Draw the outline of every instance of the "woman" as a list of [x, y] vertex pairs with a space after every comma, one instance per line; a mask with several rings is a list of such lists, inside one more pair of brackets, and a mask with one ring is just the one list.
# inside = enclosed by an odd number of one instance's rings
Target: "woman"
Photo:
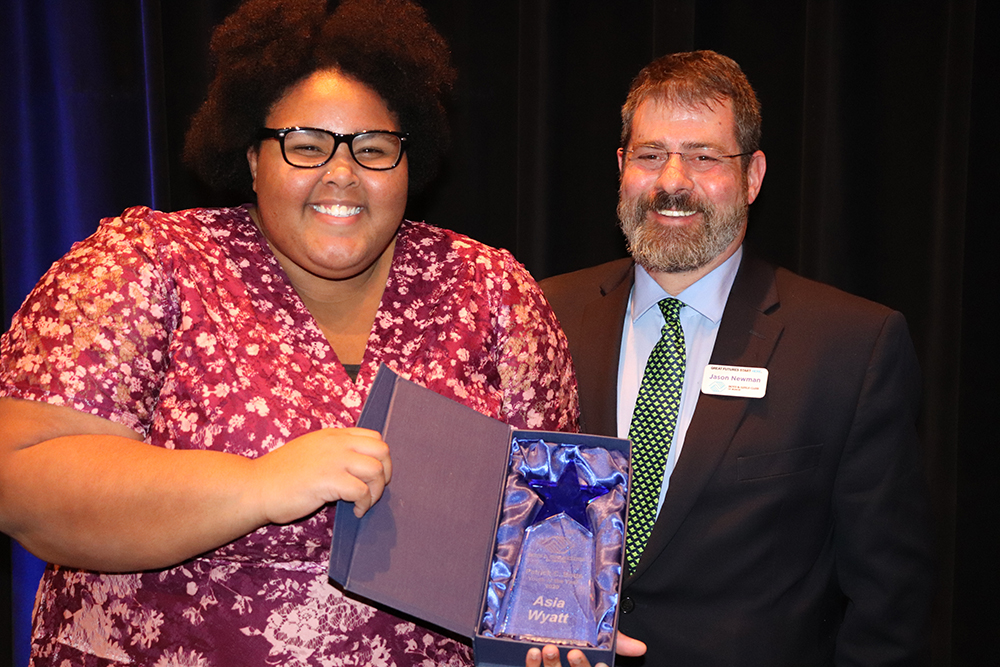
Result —
[[186, 156], [214, 186], [253, 189], [256, 205], [164, 213], [137, 207], [109, 220], [52, 267], [16, 315], [0, 352], [0, 528], [48, 562], [33, 617], [32, 665], [469, 665], [468, 646], [351, 599], [330, 585], [326, 575], [334, 501], [352, 501], [359, 516], [378, 500], [391, 475], [391, 455], [377, 433], [353, 427], [380, 362], [432, 390], [521, 428], [575, 429], [575, 386], [564, 338], [534, 282], [510, 255], [456, 234], [402, 219], [408, 192], [426, 183], [444, 143], [443, 95], [453, 80], [446, 46], [418, 8], [402, 0], [348, 0], [328, 15], [325, 0], [250, 0], [222, 25], [212, 39], [218, 74], [188, 136]]

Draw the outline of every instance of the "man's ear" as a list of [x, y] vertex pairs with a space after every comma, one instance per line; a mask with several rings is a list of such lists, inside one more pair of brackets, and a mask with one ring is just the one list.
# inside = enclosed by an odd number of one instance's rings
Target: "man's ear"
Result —
[[625, 152], [623, 148], [619, 148], [617, 151], [617, 156], [619, 171], [619, 176], [621, 176], [623, 169], [624, 160]]
[[750, 164], [748, 165], [746, 177], [747, 185], [747, 204], [752, 203], [756, 198], [760, 191], [766, 170], [766, 158], [762, 151], [758, 150], [750, 156]]

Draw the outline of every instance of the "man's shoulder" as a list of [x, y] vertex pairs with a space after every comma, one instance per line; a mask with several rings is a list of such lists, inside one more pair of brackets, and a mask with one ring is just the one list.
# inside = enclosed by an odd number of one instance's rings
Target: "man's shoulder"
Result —
[[587, 268], [546, 278], [538, 283], [554, 308], [581, 304], [608, 293], [619, 287], [630, 286], [633, 279], [633, 262], [631, 258], [624, 258]]
[[769, 322], [782, 328], [783, 347], [789, 349], [812, 350], [815, 355], [822, 350], [835, 355], [836, 350], [870, 348], [883, 336], [897, 337], [900, 342], [909, 338], [905, 317], [892, 308], [835, 287], [752, 258], [741, 270], [742, 276], [734, 284], [723, 318], [719, 336], [739, 335], [755, 326], [754, 321]]
[[861, 296], [850, 293], [832, 285], [802, 276], [782, 267], [773, 267], [773, 274], [782, 311], [801, 311], [826, 318], [860, 317], [865, 318], [870, 317], [881, 320], [893, 312], [891, 308]]

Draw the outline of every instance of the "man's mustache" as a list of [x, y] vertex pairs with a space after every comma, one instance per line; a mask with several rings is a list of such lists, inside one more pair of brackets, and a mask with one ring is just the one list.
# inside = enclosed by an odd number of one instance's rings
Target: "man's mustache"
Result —
[[674, 210], [693, 211], [704, 213], [704, 209], [699, 199], [689, 192], [668, 193], [661, 190], [649, 195], [643, 196], [639, 202], [640, 211], [643, 215], [649, 211], [670, 209]]

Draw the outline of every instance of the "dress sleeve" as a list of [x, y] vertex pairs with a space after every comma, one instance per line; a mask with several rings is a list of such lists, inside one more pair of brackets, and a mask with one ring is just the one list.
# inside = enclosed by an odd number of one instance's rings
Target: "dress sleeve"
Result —
[[508, 252], [504, 251], [503, 277], [501, 285], [501, 303], [498, 309], [498, 365], [504, 396], [502, 411], [504, 421], [518, 428], [576, 432], [578, 428], [579, 410], [576, 380], [567, 341], [551, 308], [532, 277]]
[[0, 342], [0, 396], [35, 400], [68, 407], [118, 422], [145, 435], [169, 361], [168, 344], [177, 317], [168, 281], [153, 259], [152, 243], [141, 234], [142, 218], [126, 215], [104, 220], [95, 234], [76, 245], [44, 275], [13, 318], [11, 327]]

